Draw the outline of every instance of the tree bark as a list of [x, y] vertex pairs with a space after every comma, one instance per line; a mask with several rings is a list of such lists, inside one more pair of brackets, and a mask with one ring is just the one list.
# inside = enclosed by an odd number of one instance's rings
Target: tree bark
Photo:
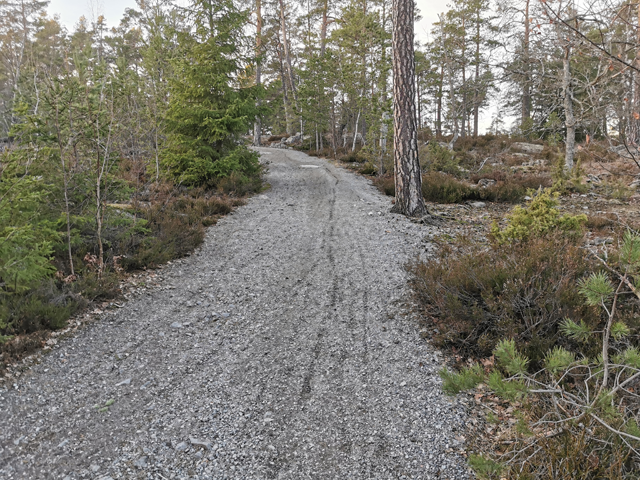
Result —
[[[256, 13], [257, 15], [256, 26], [256, 85], [258, 89], [261, 85], [261, 62], [262, 40], [262, 23], [261, 0], [256, 0]], [[254, 136], [253, 143], [256, 147], [261, 145], [261, 132], [262, 128], [260, 115], [259, 114], [255, 116], [254, 129]], [[259, 109], [261, 105], [261, 100], [259, 97], [256, 102]]]
[[323, 8], [322, 13], [322, 20], [320, 40], [321, 44], [320, 55], [324, 56], [326, 49], [326, 43], [328, 23], [328, 0], [324, 0]]
[[563, 64], [563, 84], [564, 102], [565, 118], [566, 132], [565, 155], [565, 171], [571, 171], [574, 165], [575, 141], [575, 121], [573, 109], [573, 93], [571, 83], [570, 61], [571, 57], [571, 45], [567, 43], [564, 47]]
[[[633, 107], [632, 116], [629, 120], [630, 126], [629, 140], [631, 144], [637, 147], [640, 143], [640, 76], [638, 72], [633, 72], [634, 81], [633, 86]], [[636, 34], [636, 55], [634, 61], [634, 66], [640, 70], [640, 3], [638, 4]]]
[[530, 23], [529, 14], [530, 0], [527, 0], [525, 6], [525, 13], [524, 24], [525, 28], [523, 46], [523, 60], [525, 76], [523, 83], [523, 89], [521, 110], [522, 124], [524, 125], [526, 121], [530, 119], [531, 112], [530, 75], [529, 71], [530, 65]]
[[394, 162], [395, 184], [395, 205], [391, 211], [414, 217], [424, 216], [427, 212], [422, 193], [421, 171], [419, 163], [416, 121], [415, 88], [414, 76], [415, 72], [414, 43], [414, 0], [393, 0], [393, 89], [394, 111]]
[[476, 45], [475, 54], [475, 81], [473, 103], [474, 103], [473, 114], [474, 121], [473, 122], [473, 136], [478, 137], [479, 121], [479, 107], [480, 101], [479, 97], [480, 67], [480, 45], [481, 41], [480, 34], [480, 24], [481, 20], [480, 15], [480, 8], [478, 7], [476, 14], [476, 36], [475, 41]]

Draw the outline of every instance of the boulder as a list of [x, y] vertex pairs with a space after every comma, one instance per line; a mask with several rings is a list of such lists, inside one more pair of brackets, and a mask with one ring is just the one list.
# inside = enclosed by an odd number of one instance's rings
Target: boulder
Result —
[[534, 154], [538, 154], [542, 152], [545, 146], [541, 145], [522, 142], [516, 142], [511, 145], [515, 148], [524, 152]]
[[483, 178], [484, 179], [480, 179], [477, 184], [482, 188], [486, 188], [490, 186], [494, 185], [497, 183], [496, 180]]

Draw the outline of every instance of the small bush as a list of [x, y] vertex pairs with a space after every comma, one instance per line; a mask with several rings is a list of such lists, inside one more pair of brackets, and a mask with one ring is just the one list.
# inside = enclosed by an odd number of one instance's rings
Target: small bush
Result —
[[349, 152], [349, 153], [345, 155], [340, 158], [340, 161], [347, 163], [361, 163], [365, 162], [365, 158], [360, 156], [358, 153], [354, 152]]
[[368, 162], [360, 169], [360, 173], [364, 175], [375, 175], [377, 172], [377, 167], [370, 162]]
[[459, 203], [471, 199], [477, 199], [479, 195], [475, 193], [474, 189], [448, 175], [438, 172], [431, 172], [423, 176], [422, 181], [422, 193], [425, 200], [440, 203]]
[[109, 270], [105, 270], [101, 275], [97, 275], [97, 273], [89, 271], [80, 276], [77, 281], [72, 284], [72, 290], [83, 298], [90, 302], [101, 300], [109, 300], [117, 298], [121, 293], [119, 285], [119, 278], [116, 272]]
[[[425, 316], [434, 329], [434, 339], [437, 346], [455, 349], [462, 357], [484, 358], [490, 356], [498, 343], [505, 338], [513, 338], [530, 360], [534, 368], [540, 365], [547, 351], [559, 342], [559, 328], [566, 318], [585, 321], [590, 325], [597, 325], [600, 321], [599, 312], [585, 305], [578, 291], [577, 281], [594, 266], [574, 241], [557, 234], [545, 238], [533, 237], [523, 242], [498, 245], [488, 248], [463, 244], [459, 253], [444, 245], [438, 256], [425, 262], [413, 265], [413, 288], [424, 310]], [[566, 346], [566, 339], [560, 343]]]
[[501, 231], [495, 223], [491, 232], [494, 239], [499, 243], [503, 243], [526, 240], [532, 237], [540, 237], [559, 229], [567, 235], [575, 236], [580, 234], [588, 218], [583, 214], [577, 216], [561, 215], [557, 209], [558, 205], [557, 194], [553, 195], [548, 191], [540, 191], [529, 205], [525, 208], [516, 205], [513, 211], [508, 217], [508, 226]]
[[455, 153], [435, 142], [431, 142], [425, 148], [421, 150], [420, 161], [422, 169], [432, 172], [442, 172], [459, 178], [463, 173], [460, 168], [458, 159], [456, 157]]
[[68, 286], [59, 284], [52, 280], [46, 280], [25, 293], [17, 294], [3, 294], [0, 298], [0, 336], [10, 336], [28, 334], [42, 330], [55, 330], [65, 327], [68, 318], [80, 308], [86, 305], [86, 301], [78, 295], [74, 294]]
[[378, 177], [373, 180], [374, 185], [385, 195], [395, 197], [395, 179], [391, 176], [385, 176], [383, 177]]
[[613, 227], [617, 224], [615, 215], [612, 219], [612, 217], [604, 215], [587, 215], [586, 227], [591, 230], [601, 230], [609, 227]]
[[262, 181], [259, 174], [247, 176], [235, 171], [228, 176], [221, 178], [216, 181], [215, 186], [220, 194], [228, 195], [243, 196], [260, 191], [262, 187]]

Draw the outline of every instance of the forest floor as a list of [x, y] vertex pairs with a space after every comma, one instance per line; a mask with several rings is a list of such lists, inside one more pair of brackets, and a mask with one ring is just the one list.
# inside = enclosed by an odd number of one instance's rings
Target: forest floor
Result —
[[378, 193], [368, 180], [324, 161], [292, 150], [260, 149], [269, 169], [265, 179], [272, 187], [209, 229], [204, 245], [191, 256], [156, 271], [151, 279], [156, 285], [139, 286], [129, 301], [106, 311], [72, 335], [51, 340], [49, 351], [39, 355], [39, 362], [0, 387], [0, 478], [381, 478], [462, 479], [470, 477], [464, 456], [468, 398], [444, 396], [437, 373], [443, 365], [442, 355], [422, 339], [418, 320], [414, 318], [405, 265], [430, 248], [426, 239], [438, 230], [389, 213], [392, 201]]

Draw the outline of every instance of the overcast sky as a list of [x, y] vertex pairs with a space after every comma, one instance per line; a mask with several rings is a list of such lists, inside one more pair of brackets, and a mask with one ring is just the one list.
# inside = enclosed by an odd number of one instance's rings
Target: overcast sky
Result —
[[[62, 22], [70, 32], [79, 19], [83, 14], [89, 20], [96, 17], [100, 14], [104, 15], [109, 26], [113, 26], [117, 25], [126, 8], [135, 8], [136, 4], [135, 0], [51, 0], [49, 6], [48, 10], [50, 14], [58, 14]], [[429, 30], [432, 22], [437, 20], [437, 14], [446, 11], [447, 0], [417, 0], [417, 4], [423, 18], [415, 27], [416, 36], [424, 41]]]

